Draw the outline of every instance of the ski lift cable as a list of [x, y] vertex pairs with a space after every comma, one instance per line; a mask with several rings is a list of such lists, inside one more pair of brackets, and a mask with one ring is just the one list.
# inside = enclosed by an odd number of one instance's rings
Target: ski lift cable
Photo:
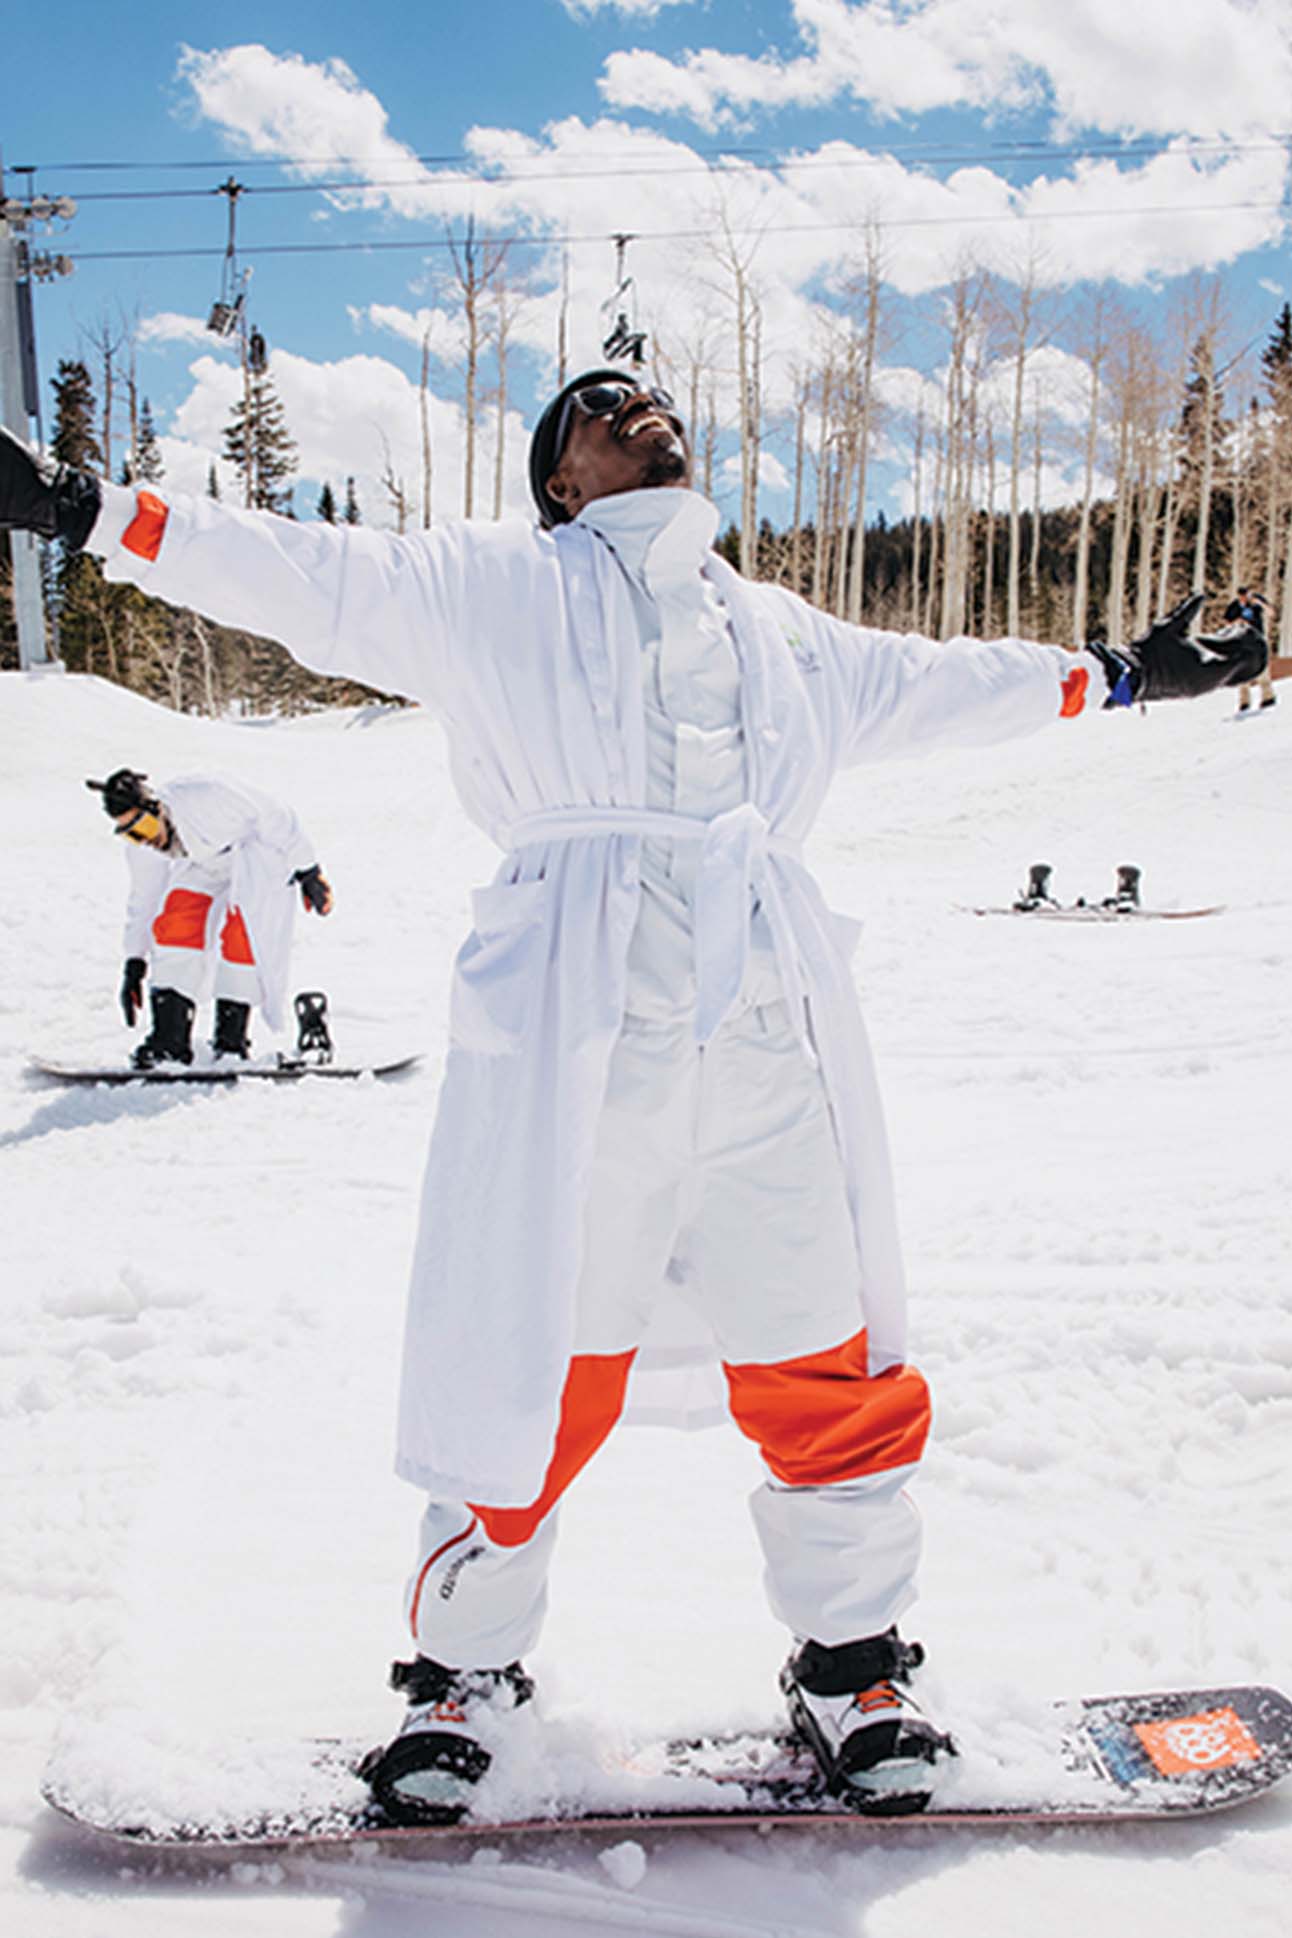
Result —
[[[1181, 137], [1145, 137], [1066, 144], [1039, 137], [974, 144], [918, 141], [885, 143], [884, 153], [912, 158], [980, 160], [986, 157], [1146, 155], [1170, 152]], [[11, 166], [14, 173], [49, 172], [179, 172], [227, 168], [229, 156], [201, 160], [120, 158], [48, 162]], [[723, 145], [692, 150], [702, 164], [712, 160], [755, 161], [792, 166], [809, 166], [812, 160], [789, 148]], [[392, 161], [390, 155], [340, 157], [328, 154], [311, 156], [295, 155], [239, 156], [236, 163], [240, 168], [364, 166]], [[1268, 132], [1259, 140], [1249, 141], [1217, 137], [1194, 141], [1178, 151], [1187, 155], [1215, 153], [1238, 154], [1285, 150], [1292, 141], [1292, 129]], [[405, 157], [408, 167], [481, 167], [479, 155], [461, 152], [411, 154]], [[622, 159], [622, 151], [586, 151], [581, 162]]]
[[[886, 218], [878, 218], [874, 225], [879, 231], [1043, 223], [1059, 225], [1072, 221], [1145, 218], [1277, 211], [1287, 208], [1287, 198], [1130, 207]], [[456, 246], [454, 237], [434, 236], [415, 238], [382, 238], [336, 242], [260, 244], [242, 248], [242, 257], [343, 254], [446, 250]], [[204, 246], [76, 251], [70, 259], [77, 262], [205, 259], [222, 252]], [[481, 246], [547, 248], [561, 245], [605, 245], [605, 232], [582, 235], [520, 233], [476, 238]], [[734, 237], [855, 232], [858, 224], [846, 222], [766, 224], [731, 229]], [[710, 241], [710, 228], [690, 229], [639, 231], [636, 239], [643, 242]]]
[[[585, 179], [587, 162], [595, 157], [582, 157], [578, 167], [551, 170], [510, 168], [505, 172], [488, 172], [487, 167], [463, 170], [441, 162], [439, 174], [374, 178], [359, 176], [310, 182], [247, 184], [243, 192], [257, 196], [352, 195], [425, 189], [469, 183], [484, 188], [522, 187], [530, 184]], [[1172, 152], [1166, 146], [1130, 151], [1123, 147], [1019, 150], [961, 149], [923, 155], [924, 162], [938, 166], [979, 165], [988, 160], [1021, 162], [1055, 157], [1086, 158], [1106, 155], [1132, 159]], [[705, 162], [649, 167], [599, 167], [599, 179], [607, 181], [664, 180], [725, 174], [732, 161], [748, 161], [749, 156], [728, 156]], [[773, 164], [783, 172], [849, 172], [880, 167], [895, 158], [894, 149], [848, 157], [781, 155]], [[120, 191], [81, 191], [77, 198], [80, 204], [205, 198], [210, 189], [158, 188]], [[1217, 154], [1233, 155], [1260, 152], [1284, 152], [1292, 145], [1290, 141], [1243, 145], [1192, 146], [1180, 152], [1190, 159]], [[410, 158], [409, 166], [427, 166], [433, 158]], [[284, 161], [281, 166], [306, 165]]]

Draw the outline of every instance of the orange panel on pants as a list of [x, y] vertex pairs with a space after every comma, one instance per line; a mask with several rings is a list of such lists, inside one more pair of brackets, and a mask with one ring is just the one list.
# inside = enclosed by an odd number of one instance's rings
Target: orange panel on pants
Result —
[[918, 1462], [927, 1440], [931, 1418], [930, 1396], [924, 1378], [911, 1366], [895, 1367], [873, 1378], [867, 1372], [865, 1331], [832, 1349], [772, 1365], [724, 1365], [732, 1416], [741, 1431], [758, 1445], [775, 1480], [786, 1486], [821, 1486], [905, 1467]]
[[[783, 1486], [818, 1487], [911, 1466], [919, 1460], [929, 1432], [931, 1410], [927, 1384], [915, 1369], [902, 1365], [872, 1379], [866, 1365], [865, 1331], [829, 1350], [770, 1365], [725, 1365], [732, 1416], [741, 1431], [758, 1445], [771, 1473]], [[563, 1394], [556, 1443], [541, 1492], [529, 1507], [497, 1509], [470, 1503], [490, 1540], [502, 1547], [517, 1547], [529, 1540], [572, 1481], [603, 1444], [623, 1410], [633, 1351], [612, 1355], [580, 1355], [572, 1359]]]
[[605, 1441], [623, 1411], [629, 1372], [636, 1353], [629, 1351], [611, 1355], [579, 1355], [572, 1359], [563, 1391], [555, 1446], [540, 1495], [526, 1508], [492, 1508], [470, 1503], [490, 1540], [502, 1547], [518, 1547], [528, 1541], [577, 1475]]
[[[207, 925], [213, 898], [208, 894], [176, 887], [170, 891], [162, 908], [152, 924], [152, 938], [158, 947], [203, 950], [205, 946]], [[223, 960], [237, 965], [254, 966], [254, 957], [241, 911], [231, 907], [228, 911], [220, 934], [220, 953]]]

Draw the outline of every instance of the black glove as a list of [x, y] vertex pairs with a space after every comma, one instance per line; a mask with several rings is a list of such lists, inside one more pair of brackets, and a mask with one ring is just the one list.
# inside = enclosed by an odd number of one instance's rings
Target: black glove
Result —
[[1194, 593], [1153, 624], [1147, 634], [1119, 650], [1095, 641], [1088, 648], [1104, 666], [1109, 688], [1106, 708], [1142, 701], [1194, 697], [1223, 686], [1243, 685], [1257, 679], [1268, 661], [1265, 640], [1253, 626], [1246, 625], [1218, 635], [1190, 637], [1190, 628], [1203, 602], [1204, 594]]
[[143, 989], [147, 968], [145, 960], [140, 958], [129, 958], [125, 963], [122, 983], [119, 994], [120, 1005], [127, 1025], [133, 1027], [143, 1007]]
[[324, 915], [329, 913], [333, 905], [333, 894], [330, 886], [316, 863], [307, 868], [296, 871], [292, 878], [300, 887], [303, 902], [306, 909]]
[[91, 474], [41, 457], [0, 425], [0, 530], [30, 531], [46, 539], [62, 538], [73, 551], [83, 547], [97, 518], [102, 496], [98, 480]]

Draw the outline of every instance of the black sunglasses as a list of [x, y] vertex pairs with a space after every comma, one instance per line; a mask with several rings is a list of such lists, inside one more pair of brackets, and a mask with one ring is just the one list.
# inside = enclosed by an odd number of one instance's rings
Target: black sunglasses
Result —
[[661, 388], [644, 386], [626, 380], [598, 382], [572, 393], [565, 401], [557, 425], [553, 449], [553, 466], [558, 463], [565, 447], [574, 410], [592, 418], [612, 415], [633, 397], [644, 396], [660, 408], [674, 414], [676, 407], [671, 394]]

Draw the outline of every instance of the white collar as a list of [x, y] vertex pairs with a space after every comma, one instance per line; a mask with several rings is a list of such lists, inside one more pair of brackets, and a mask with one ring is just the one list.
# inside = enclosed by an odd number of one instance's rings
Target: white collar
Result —
[[684, 488], [657, 486], [622, 492], [591, 501], [578, 513], [578, 519], [610, 546], [626, 570], [652, 585], [678, 582], [698, 573], [717, 533], [718, 508], [700, 493]]

